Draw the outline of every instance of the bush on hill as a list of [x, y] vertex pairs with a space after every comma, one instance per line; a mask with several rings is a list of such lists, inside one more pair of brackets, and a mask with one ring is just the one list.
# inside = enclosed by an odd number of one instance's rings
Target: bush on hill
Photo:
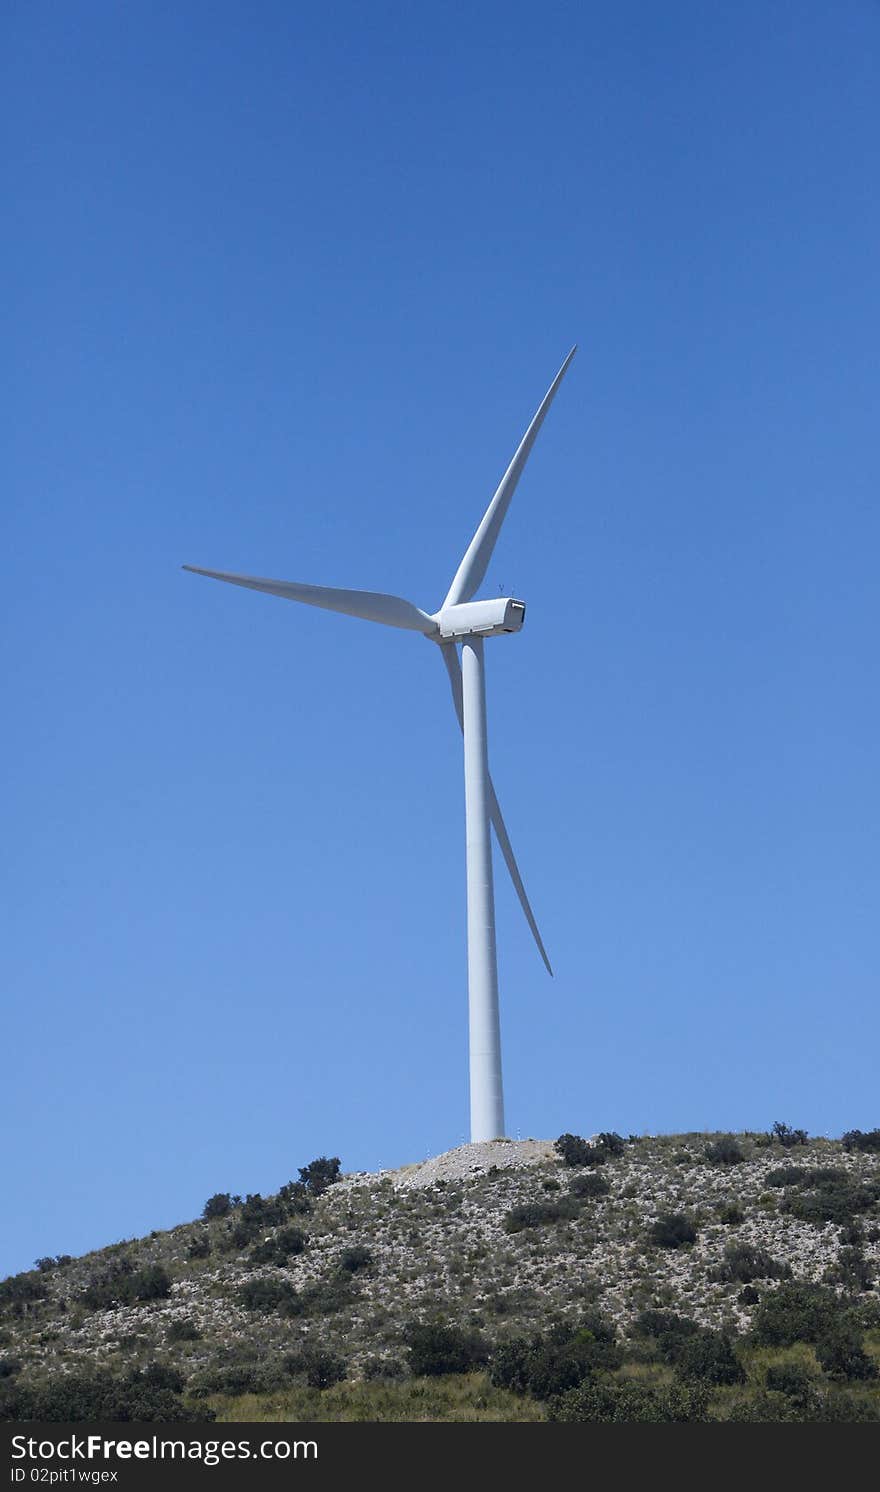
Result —
[[661, 1213], [649, 1229], [647, 1236], [648, 1242], [660, 1247], [674, 1249], [691, 1246], [697, 1240], [697, 1228], [693, 1220], [679, 1213]]
[[623, 1383], [594, 1383], [590, 1382], [568, 1391], [553, 1399], [548, 1407], [548, 1419], [557, 1422], [614, 1422], [618, 1423], [708, 1422], [708, 1391], [702, 1388], [682, 1385], [656, 1388], [635, 1382]]
[[730, 1338], [723, 1333], [702, 1328], [682, 1342], [675, 1358], [675, 1370], [682, 1378], [704, 1384], [719, 1385], [739, 1384], [745, 1381], [745, 1372], [735, 1353]]
[[536, 1201], [515, 1206], [506, 1214], [503, 1226], [508, 1233], [516, 1233], [527, 1229], [540, 1227], [560, 1221], [570, 1220], [578, 1216], [580, 1209], [575, 1197], [566, 1196], [557, 1201]]
[[865, 1132], [856, 1129], [846, 1132], [842, 1138], [843, 1148], [848, 1151], [880, 1152], [880, 1128]]
[[877, 1363], [863, 1349], [861, 1332], [853, 1323], [839, 1322], [824, 1335], [820, 1336], [815, 1345], [816, 1356], [822, 1368], [833, 1380], [868, 1380], [878, 1377]]
[[374, 1256], [372, 1250], [362, 1245], [353, 1245], [343, 1250], [339, 1258], [339, 1268], [351, 1274], [357, 1273], [372, 1266], [374, 1262]]
[[227, 1217], [236, 1203], [240, 1202], [240, 1198], [234, 1198], [228, 1193], [216, 1193], [206, 1201], [202, 1214], [203, 1219], [209, 1221]]
[[742, 1164], [746, 1159], [745, 1154], [738, 1142], [732, 1135], [721, 1136], [717, 1141], [708, 1143], [705, 1147], [704, 1154], [709, 1163], [728, 1166]]
[[625, 1147], [625, 1142], [621, 1136], [614, 1132], [602, 1132], [597, 1138], [595, 1144], [591, 1144], [582, 1137], [568, 1133], [560, 1135], [554, 1143], [554, 1148], [564, 1164], [570, 1167], [593, 1167], [603, 1164], [608, 1160], [623, 1154]]
[[769, 1171], [764, 1180], [769, 1187], [779, 1188], [799, 1185], [807, 1180], [808, 1172], [806, 1168], [790, 1164], [787, 1164]]
[[14, 1317], [24, 1316], [39, 1302], [47, 1298], [48, 1294], [46, 1285], [38, 1272], [29, 1271], [8, 1277], [0, 1282], [0, 1311]]
[[786, 1148], [790, 1148], [807, 1144], [808, 1136], [806, 1130], [793, 1128], [787, 1124], [777, 1120], [773, 1125], [769, 1138], [772, 1142], [776, 1142]]
[[451, 1373], [464, 1373], [484, 1364], [488, 1357], [488, 1345], [478, 1333], [465, 1330], [456, 1326], [435, 1322], [412, 1322], [404, 1329], [403, 1340], [406, 1346], [410, 1370], [416, 1376], [438, 1376]]
[[340, 1178], [340, 1160], [338, 1156], [330, 1158], [322, 1156], [312, 1161], [306, 1166], [299, 1169], [299, 1175], [300, 1181], [310, 1195], [316, 1197], [321, 1195]]
[[285, 1367], [290, 1376], [304, 1376], [309, 1387], [322, 1390], [346, 1379], [348, 1370], [346, 1362], [334, 1353], [314, 1347], [305, 1347], [300, 1352], [288, 1355], [285, 1359]]
[[252, 1262], [258, 1264], [273, 1264], [284, 1265], [289, 1258], [303, 1253], [308, 1243], [308, 1236], [297, 1227], [289, 1226], [279, 1230], [274, 1236], [265, 1240], [253, 1249], [250, 1256]]
[[726, 1226], [737, 1226], [745, 1220], [745, 1211], [739, 1202], [725, 1202], [718, 1205], [717, 1212], [719, 1221]]
[[137, 1270], [129, 1259], [122, 1257], [95, 1275], [78, 1298], [78, 1304], [89, 1310], [106, 1309], [167, 1298], [170, 1294], [172, 1281], [165, 1268], [157, 1264], [149, 1265]]
[[871, 1289], [877, 1276], [877, 1268], [872, 1260], [868, 1259], [860, 1246], [848, 1246], [840, 1249], [836, 1261], [825, 1271], [825, 1278], [830, 1284], [840, 1284], [848, 1295], [856, 1295]]
[[3, 1409], [9, 1417], [22, 1421], [78, 1423], [85, 1421], [112, 1422], [167, 1422], [215, 1419], [214, 1412], [203, 1407], [196, 1411], [187, 1408], [180, 1397], [185, 1382], [177, 1371], [162, 1364], [152, 1363], [141, 1369], [134, 1369], [124, 1376], [118, 1376], [106, 1369], [58, 1375], [52, 1382], [27, 1389], [22, 1386], [14, 1400], [9, 1399]]
[[260, 1276], [247, 1281], [242, 1287], [239, 1293], [239, 1302], [248, 1310], [258, 1312], [278, 1312], [284, 1316], [297, 1316], [303, 1314], [304, 1306], [299, 1294], [290, 1282], [279, 1277], [267, 1276]]
[[768, 1367], [766, 1375], [766, 1386], [768, 1390], [783, 1393], [793, 1398], [805, 1401], [816, 1382], [815, 1374], [803, 1364], [798, 1362], [784, 1362], [779, 1364], [772, 1364]]
[[35, 1266], [38, 1271], [42, 1273], [50, 1272], [57, 1269], [65, 1266], [73, 1262], [72, 1256], [64, 1254], [60, 1254], [55, 1256], [45, 1256], [40, 1258], [35, 1261]]
[[574, 1196], [580, 1199], [594, 1199], [610, 1193], [610, 1185], [604, 1176], [593, 1170], [585, 1173], [574, 1176], [569, 1183], [569, 1192]]
[[577, 1323], [565, 1323], [530, 1338], [518, 1338], [494, 1348], [489, 1376], [494, 1384], [518, 1392], [527, 1392], [540, 1399], [547, 1399], [582, 1383], [596, 1371], [616, 1369], [623, 1362], [623, 1354], [617, 1342], [614, 1324], [597, 1312], [589, 1312]]
[[746, 1243], [727, 1244], [722, 1262], [712, 1277], [723, 1282], [737, 1282], [748, 1284], [757, 1279], [790, 1279], [792, 1272], [790, 1266], [775, 1260], [768, 1251], [758, 1246]]
[[668, 1363], [673, 1363], [678, 1355], [684, 1342], [699, 1332], [700, 1328], [694, 1320], [671, 1311], [656, 1309], [649, 1309], [640, 1313], [633, 1324], [633, 1332], [638, 1337], [652, 1339], [656, 1342], [658, 1352], [662, 1360]]
[[833, 1329], [840, 1315], [840, 1301], [833, 1291], [824, 1286], [804, 1281], [785, 1282], [762, 1298], [752, 1322], [752, 1330], [755, 1340], [762, 1345], [785, 1347], [798, 1342], [815, 1343]]
[[880, 1184], [876, 1183], [865, 1185], [847, 1179], [819, 1182], [815, 1190], [787, 1195], [780, 1206], [782, 1211], [803, 1221], [819, 1226], [829, 1222], [844, 1224], [856, 1215], [871, 1209], [880, 1191]]

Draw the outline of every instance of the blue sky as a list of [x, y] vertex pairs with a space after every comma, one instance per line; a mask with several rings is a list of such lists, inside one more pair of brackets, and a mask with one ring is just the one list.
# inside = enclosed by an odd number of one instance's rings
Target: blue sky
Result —
[[3, 1198], [0, 1273], [192, 1218], [214, 1190], [274, 1190], [316, 1154], [339, 1154], [346, 1170], [401, 1165], [467, 1139], [463, 790], [460, 742], [439, 657], [420, 638], [196, 579], [180, 563], [394, 592], [436, 609], [508, 458], [570, 344], [581, 345], [517, 492], [483, 590], [526, 599], [526, 629], [487, 646], [492, 773], [557, 978], [546, 977], [501, 866], [497, 896], [508, 1131], [514, 1136], [767, 1127], [777, 1118], [827, 1134], [877, 1125], [880, 854], [877, 679], [878, 5], [867, 0], [666, 4], [506, 4], [86, 3], [66, 8], [31, 0], [5, 8], [2, 89], [7, 229], [0, 252], [8, 300], [3, 605]]

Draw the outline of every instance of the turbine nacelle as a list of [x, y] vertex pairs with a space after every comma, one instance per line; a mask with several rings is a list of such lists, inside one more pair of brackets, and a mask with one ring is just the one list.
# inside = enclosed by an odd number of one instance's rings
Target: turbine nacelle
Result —
[[523, 625], [525, 614], [525, 602], [510, 598], [499, 598], [490, 600], [474, 601], [443, 607], [432, 619], [438, 624], [440, 642], [458, 641], [469, 636], [495, 636], [519, 631]]

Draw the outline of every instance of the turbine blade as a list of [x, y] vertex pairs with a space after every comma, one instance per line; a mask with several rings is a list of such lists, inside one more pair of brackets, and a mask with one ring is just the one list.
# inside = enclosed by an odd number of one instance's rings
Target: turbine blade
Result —
[[470, 600], [483, 580], [511, 499], [546, 414], [576, 350], [575, 345], [567, 356], [531, 422], [459, 566], [443, 605], [447, 607]]
[[324, 587], [215, 571], [184, 565], [183, 569], [196, 574], [367, 620], [419, 632], [430, 637], [437, 632], [437, 624], [432, 618], [405, 599], [380, 593]]
[[[552, 977], [553, 972], [537, 926], [512, 848], [490, 775], [488, 784], [490, 818], [500, 848], [527, 922], [547, 971]], [[460, 727], [463, 730], [462, 680], [460, 661], [455, 644], [444, 644], [440, 649], [448, 672], [454, 704]]]
[[543, 944], [516, 861], [490, 775], [488, 785], [490, 818], [502, 853], [527, 922], [548, 973], [553, 977], [553, 971]]

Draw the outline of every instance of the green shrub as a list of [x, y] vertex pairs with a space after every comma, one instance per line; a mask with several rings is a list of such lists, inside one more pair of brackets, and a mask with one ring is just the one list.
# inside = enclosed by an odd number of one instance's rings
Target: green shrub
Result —
[[366, 1359], [362, 1366], [363, 1378], [368, 1381], [383, 1380], [398, 1380], [406, 1375], [406, 1369], [403, 1363], [394, 1357], [374, 1356]]
[[589, 1172], [574, 1176], [569, 1184], [569, 1192], [574, 1196], [581, 1199], [594, 1199], [609, 1194], [610, 1186], [606, 1178], [597, 1172]]
[[793, 1281], [784, 1283], [763, 1297], [753, 1319], [752, 1330], [756, 1341], [762, 1345], [777, 1346], [790, 1346], [797, 1342], [815, 1343], [835, 1326], [840, 1312], [840, 1303], [835, 1293], [826, 1287], [803, 1281]]
[[622, 1423], [645, 1422], [706, 1422], [709, 1418], [707, 1410], [709, 1394], [704, 1388], [680, 1385], [656, 1388], [637, 1383], [588, 1383], [553, 1398], [548, 1409], [548, 1419], [557, 1422], [613, 1422]]
[[782, 1393], [792, 1398], [805, 1400], [815, 1384], [815, 1375], [801, 1363], [795, 1362], [780, 1363], [768, 1366], [766, 1377], [766, 1386], [768, 1390]]
[[161, 1364], [150, 1364], [142, 1370], [135, 1369], [122, 1378], [105, 1369], [57, 1375], [49, 1384], [27, 1390], [19, 1397], [17, 1419], [51, 1422], [78, 1423], [84, 1421], [113, 1422], [167, 1422], [215, 1419], [214, 1412], [201, 1406], [197, 1411], [188, 1410], [180, 1397], [184, 1382], [179, 1373]]
[[722, 1263], [712, 1277], [723, 1282], [737, 1282], [748, 1284], [757, 1279], [790, 1279], [792, 1272], [788, 1263], [779, 1263], [763, 1248], [747, 1243], [727, 1244]]
[[791, 1164], [787, 1164], [769, 1171], [765, 1178], [766, 1185], [776, 1188], [780, 1188], [799, 1185], [807, 1180], [808, 1173], [807, 1169]]
[[515, 1206], [505, 1216], [503, 1226], [508, 1233], [516, 1233], [526, 1229], [540, 1227], [563, 1220], [570, 1220], [578, 1216], [580, 1210], [576, 1199], [570, 1196], [566, 1196], [557, 1201], [536, 1201]]
[[816, 1341], [815, 1350], [818, 1361], [830, 1378], [841, 1380], [868, 1380], [878, 1377], [878, 1369], [874, 1360], [863, 1350], [860, 1331], [852, 1324], [838, 1322]]
[[488, 1357], [488, 1345], [478, 1333], [436, 1322], [412, 1322], [404, 1329], [403, 1338], [406, 1345], [410, 1370], [415, 1376], [437, 1376], [453, 1373], [464, 1373], [484, 1364]]
[[698, 1333], [700, 1328], [694, 1320], [674, 1312], [656, 1309], [649, 1309], [640, 1313], [633, 1324], [633, 1330], [636, 1337], [651, 1338], [657, 1343], [657, 1350], [662, 1360], [668, 1363], [674, 1362], [679, 1353], [684, 1342]]
[[857, 1129], [846, 1132], [842, 1138], [843, 1147], [847, 1151], [880, 1152], [880, 1127], [867, 1132], [863, 1132]]
[[0, 1309], [12, 1316], [20, 1317], [28, 1313], [39, 1302], [47, 1298], [48, 1294], [46, 1285], [38, 1272], [23, 1272], [0, 1281]]
[[0, 1379], [5, 1379], [13, 1377], [21, 1371], [22, 1364], [19, 1360], [9, 1357], [0, 1357]]
[[259, 1228], [276, 1227], [287, 1220], [288, 1210], [285, 1200], [280, 1197], [264, 1197], [259, 1193], [247, 1195], [241, 1206], [241, 1221], [247, 1225], [255, 1225]]
[[710, 1163], [729, 1166], [739, 1164], [745, 1161], [745, 1155], [740, 1145], [732, 1135], [720, 1137], [717, 1141], [708, 1143], [705, 1147], [704, 1153], [706, 1158]]
[[614, 1132], [603, 1132], [597, 1138], [595, 1144], [591, 1144], [582, 1137], [568, 1133], [560, 1135], [554, 1143], [554, 1148], [564, 1164], [570, 1167], [598, 1166], [622, 1154], [625, 1148], [625, 1142], [621, 1136]]
[[706, 1329], [702, 1329], [682, 1342], [675, 1359], [676, 1372], [684, 1379], [712, 1385], [729, 1385], [745, 1382], [745, 1372], [734, 1351], [730, 1338], [723, 1333]]
[[742, 1223], [745, 1219], [746, 1214], [742, 1206], [737, 1202], [726, 1202], [719, 1205], [717, 1210], [719, 1221], [726, 1226], [736, 1226]]
[[338, 1157], [329, 1158], [322, 1156], [311, 1162], [306, 1166], [299, 1169], [299, 1177], [302, 1184], [311, 1196], [320, 1196], [333, 1184], [340, 1179], [340, 1161]]
[[246, 1282], [239, 1292], [239, 1301], [247, 1310], [265, 1312], [277, 1311], [284, 1316], [297, 1316], [303, 1313], [303, 1303], [297, 1291], [289, 1281], [277, 1277], [267, 1276], [260, 1276]]
[[807, 1169], [806, 1183], [810, 1185], [820, 1187], [845, 1183], [849, 1183], [852, 1179], [850, 1173], [846, 1168], [833, 1166], [820, 1166]]
[[38, 1271], [43, 1273], [50, 1272], [73, 1262], [72, 1256], [64, 1254], [60, 1254], [55, 1256], [45, 1256], [36, 1260], [34, 1265]]
[[604, 1163], [607, 1158], [607, 1153], [602, 1147], [590, 1145], [584, 1138], [568, 1133], [559, 1136], [554, 1143], [554, 1148], [564, 1164], [570, 1167], [594, 1166]]
[[650, 1243], [660, 1247], [675, 1249], [692, 1245], [697, 1240], [697, 1228], [694, 1221], [681, 1214], [671, 1213], [661, 1213], [648, 1231], [647, 1238]]
[[785, 1422], [808, 1423], [847, 1422], [877, 1422], [880, 1418], [880, 1405], [869, 1401], [862, 1395], [842, 1389], [823, 1390], [813, 1389], [804, 1396], [762, 1391], [730, 1400], [724, 1413], [730, 1422]]
[[857, 1217], [847, 1221], [841, 1226], [839, 1240], [841, 1245], [859, 1247], [865, 1243], [865, 1230], [861, 1222]]
[[849, 1180], [820, 1183], [814, 1191], [793, 1194], [785, 1197], [781, 1205], [782, 1211], [803, 1221], [819, 1226], [829, 1222], [841, 1224], [850, 1220], [857, 1214], [869, 1210], [875, 1202], [878, 1191], [878, 1185], [861, 1185]]
[[183, 1318], [179, 1318], [172, 1321], [166, 1330], [166, 1339], [169, 1343], [200, 1340], [202, 1333], [194, 1322]]
[[328, 1388], [345, 1379], [347, 1375], [347, 1365], [344, 1360], [331, 1352], [312, 1347], [306, 1347], [299, 1352], [288, 1356], [285, 1360], [285, 1367], [288, 1373], [294, 1376], [304, 1375], [309, 1386], [321, 1390]]
[[137, 1271], [132, 1278], [132, 1287], [135, 1301], [142, 1302], [166, 1298], [171, 1294], [172, 1281], [166, 1270], [160, 1265], [154, 1264]]
[[835, 1263], [826, 1270], [825, 1278], [829, 1283], [841, 1285], [847, 1294], [857, 1294], [871, 1289], [877, 1275], [877, 1269], [873, 1262], [866, 1257], [860, 1246], [848, 1246], [840, 1249]]
[[802, 1129], [795, 1129], [781, 1121], [776, 1121], [772, 1127], [770, 1138], [784, 1147], [789, 1148], [806, 1144], [808, 1140], [808, 1133]]
[[252, 1262], [258, 1264], [275, 1264], [284, 1265], [289, 1258], [300, 1254], [306, 1249], [309, 1237], [297, 1227], [289, 1226], [279, 1230], [275, 1236], [265, 1240], [253, 1249], [250, 1256]]
[[208, 1221], [226, 1217], [232, 1211], [234, 1203], [230, 1193], [217, 1193], [208, 1199], [203, 1208], [202, 1217]]
[[166, 1270], [160, 1265], [151, 1265], [135, 1270], [131, 1261], [124, 1256], [110, 1262], [105, 1268], [94, 1276], [78, 1298], [78, 1304], [89, 1310], [106, 1309], [166, 1298], [170, 1295], [172, 1281]]
[[211, 1253], [211, 1241], [208, 1233], [196, 1234], [191, 1240], [187, 1249], [187, 1256], [191, 1261], [208, 1257]]
[[290, 1181], [281, 1187], [278, 1195], [285, 1207], [288, 1216], [308, 1215], [312, 1210], [312, 1201], [307, 1186], [301, 1181]]
[[344, 1249], [339, 1258], [339, 1268], [353, 1274], [370, 1267], [374, 1262], [374, 1255], [368, 1247], [361, 1245], [355, 1245]]
[[834, 1389], [814, 1396], [808, 1404], [808, 1416], [811, 1422], [880, 1422], [880, 1404], [875, 1395], [868, 1399], [863, 1393], [849, 1391], [845, 1389]]
[[542, 1334], [535, 1334], [529, 1339], [522, 1337], [496, 1347], [491, 1358], [490, 1376], [494, 1385], [522, 1393], [527, 1392], [538, 1398], [547, 1399], [581, 1383], [595, 1372], [617, 1368], [623, 1362], [623, 1354], [616, 1340], [614, 1324], [598, 1312], [588, 1312], [576, 1323], [563, 1323]]
[[322, 1280], [317, 1281], [305, 1287], [301, 1292], [300, 1299], [303, 1311], [308, 1316], [317, 1317], [334, 1314], [351, 1306], [357, 1297], [350, 1274], [340, 1271]]
[[213, 1394], [220, 1394], [232, 1397], [270, 1392], [283, 1384], [282, 1374], [272, 1365], [241, 1361], [231, 1361], [204, 1370], [191, 1381], [189, 1388], [192, 1396], [201, 1399]]

